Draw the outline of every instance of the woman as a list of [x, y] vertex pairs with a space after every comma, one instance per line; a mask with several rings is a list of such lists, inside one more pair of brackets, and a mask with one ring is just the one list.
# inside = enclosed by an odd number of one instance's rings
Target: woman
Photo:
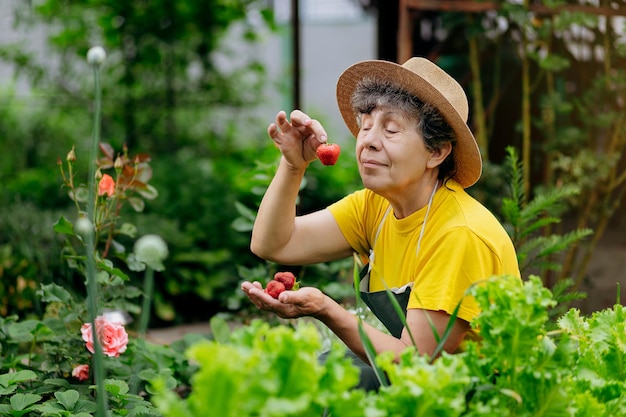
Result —
[[[415, 57], [401, 65], [384, 61], [365, 61], [351, 66], [340, 76], [337, 86], [338, 105], [345, 122], [356, 139], [356, 157], [364, 188], [317, 212], [297, 217], [295, 209], [299, 187], [307, 166], [316, 159], [316, 148], [328, 140], [321, 124], [297, 109], [289, 117], [281, 110], [267, 131], [283, 155], [277, 171], [261, 203], [252, 234], [251, 250], [260, 257], [281, 264], [303, 265], [348, 257], [355, 252], [369, 260], [361, 288], [364, 298], [388, 329], [388, 333], [366, 325], [365, 329], [377, 353], [388, 351], [399, 353], [413, 344], [421, 354], [433, 355], [438, 343], [431, 326], [442, 335], [459, 303], [459, 309], [444, 347], [446, 352], [454, 352], [472, 332], [470, 322], [479, 312], [479, 306], [466, 293], [469, 287], [494, 275], [519, 274], [515, 250], [509, 237], [495, 217], [464, 190], [479, 179], [482, 169], [481, 157], [474, 137], [467, 125], [468, 103], [462, 86], [430, 60]], [[325, 323], [362, 361], [368, 361], [358, 330], [357, 318], [319, 290], [310, 287], [284, 292], [276, 300], [264, 293], [260, 283], [244, 282], [241, 288], [259, 309], [271, 311], [284, 318], [311, 316]], [[386, 288], [393, 289], [406, 312], [406, 329], [387, 303]]]

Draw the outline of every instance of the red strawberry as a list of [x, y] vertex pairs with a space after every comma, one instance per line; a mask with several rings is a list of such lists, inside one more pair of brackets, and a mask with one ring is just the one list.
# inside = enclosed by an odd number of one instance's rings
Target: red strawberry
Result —
[[289, 272], [277, 272], [274, 276], [274, 280], [280, 282], [284, 284], [286, 290], [292, 290], [294, 286], [296, 279], [293, 273]]
[[334, 165], [337, 161], [341, 150], [339, 145], [335, 143], [331, 144], [326, 143], [321, 145], [316, 148], [316, 153], [320, 161], [325, 165]]
[[278, 281], [273, 280], [269, 282], [268, 283], [266, 287], [265, 292], [271, 296], [276, 299], [278, 298], [279, 294], [286, 290], [284, 284]]

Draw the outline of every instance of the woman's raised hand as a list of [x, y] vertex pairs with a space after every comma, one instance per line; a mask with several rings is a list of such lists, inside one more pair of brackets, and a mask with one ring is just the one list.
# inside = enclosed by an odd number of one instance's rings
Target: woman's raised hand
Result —
[[322, 125], [316, 120], [311, 118], [303, 112], [299, 110], [293, 110], [290, 115], [289, 119], [284, 111], [280, 111], [276, 116], [275, 122], [270, 124], [267, 131], [269, 135], [280, 150], [286, 161], [292, 166], [296, 168], [304, 167], [317, 158], [316, 154], [316, 150], [319, 145], [327, 141], [327, 135]]

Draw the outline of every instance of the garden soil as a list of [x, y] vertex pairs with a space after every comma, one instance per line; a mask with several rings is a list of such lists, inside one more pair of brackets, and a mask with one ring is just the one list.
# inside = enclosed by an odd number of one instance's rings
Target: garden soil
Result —
[[579, 290], [586, 293], [587, 297], [572, 304], [572, 306], [580, 308], [586, 314], [612, 307], [618, 302], [622, 305], [626, 305], [626, 215], [624, 219], [609, 226], [600, 241], [592, 256], [587, 273]]

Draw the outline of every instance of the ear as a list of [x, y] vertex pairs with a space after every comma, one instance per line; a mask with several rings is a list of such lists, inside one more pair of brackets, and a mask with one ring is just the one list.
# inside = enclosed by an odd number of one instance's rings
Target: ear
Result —
[[432, 169], [438, 167], [448, 156], [452, 151], [452, 142], [447, 142], [442, 144], [440, 148], [432, 152], [427, 162], [427, 167]]

